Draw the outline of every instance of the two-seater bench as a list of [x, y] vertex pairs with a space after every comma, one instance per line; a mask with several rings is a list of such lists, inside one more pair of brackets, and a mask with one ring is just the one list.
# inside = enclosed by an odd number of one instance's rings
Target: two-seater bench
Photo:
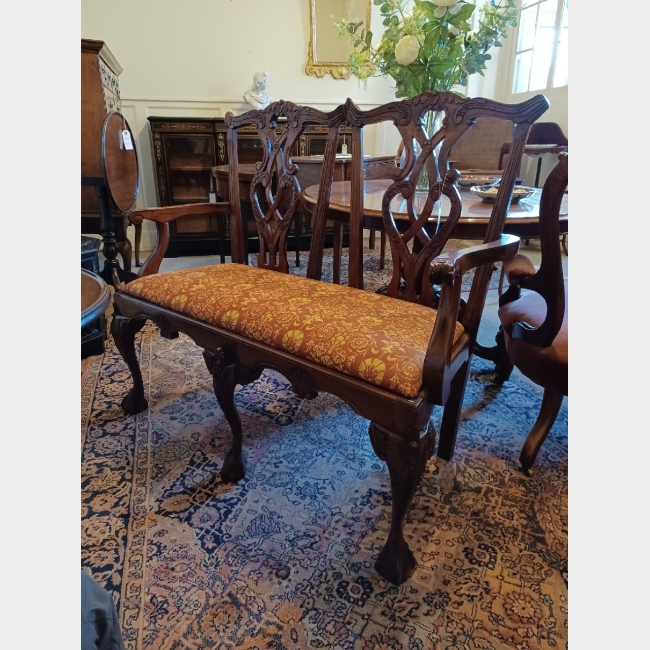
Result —
[[[432, 92], [363, 112], [350, 101], [328, 113], [281, 100], [262, 110], [226, 117], [230, 163], [230, 203], [218, 207], [231, 213], [232, 263], [157, 274], [168, 235], [169, 222], [179, 214], [170, 208], [139, 210], [129, 216], [136, 224], [147, 218], [156, 222], [159, 235], [158, 247], [142, 268], [138, 279], [117, 289], [111, 333], [133, 376], [133, 387], [121, 403], [128, 414], [148, 408], [133, 340], [148, 318], [158, 325], [163, 336], [174, 337], [183, 331], [201, 347], [212, 376], [216, 398], [232, 429], [233, 443], [225, 458], [221, 474], [223, 481], [236, 482], [246, 475], [241, 423], [234, 400], [234, 386], [255, 381], [266, 368], [273, 368], [289, 379], [296, 394], [309, 400], [321, 390], [337, 395], [370, 421], [369, 433], [376, 455], [387, 463], [391, 479], [392, 515], [390, 534], [376, 562], [377, 572], [396, 585], [408, 579], [417, 564], [403, 536], [403, 521], [427, 462], [434, 452], [435, 431], [430, 418], [434, 405], [444, 406], [439, 453], [452, 454], [472, 352], [493, 264], [518, 252], [519, 239], [501, 234], [530, 126], [549, 106], [541, 95], [516, 106], [480, 99], [465, 99], [452, 93]], [[339, 129], [344, 122], [352, 126], [352, 207], [350, 223], [350, 247], [362, 246], [363, 180], [363, 126], [388, 120], [397, 126], [406, 145], [407, 159], [384, 196], [383, 217], [393, 259], [393, 276], [386, 296], [320, 281], [325, 229]], [[461, 214], [462, 204], [455, 182], [458, 173], [447, 164], [454, 145], [482, 116], [510, 120], [515, 126], [512, 148], [487, 231], [486, 244], [451, 253], [441, 264], [439, 256]], [[321, 125], [328, 133], [306, 279], [288, 274], [286, 238], [301, 193], [289, 152], [307, 123]], [[245, 264], [240, 212], [237, 149], [238, 129], [253, 123], [264, 146], [264, 160], [259, 163], [249, 191], [261, 241], [258, 268]], [[442, 193], [451, 201], [451, 212], [435, 236], [429, 237], [422, 227], [431, 216]], [[408, 202], [411, 226], [400, 234], [391, 213], [391, 201], [399, 195]], [[443, 128], [429, 139], [423, 130], [423, 116], [429, 110], [444, 112]], [[477, 269], [467, 304], [459, 316], [462, 277], [471, 269]], [[429, 190], [416, 195], [416, 183], [424, 164], [428, 169]], [[275, 126], [278, 116], [287, 117], [287, 129], [277, 136]]]

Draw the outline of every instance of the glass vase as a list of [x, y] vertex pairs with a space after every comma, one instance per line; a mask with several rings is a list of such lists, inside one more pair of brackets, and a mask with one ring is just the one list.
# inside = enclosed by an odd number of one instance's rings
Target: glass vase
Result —
[[[424, 117], [423, 129], [426, 136], [429, 139], [441, 128], [443, 113], [442, 111], [428, 111]], [[422, 169], [416, 184], [416, 190], [421, 191], [428, 191], [429, 187], [428, 173], [426, 163]], [[437, 158], [440, 149], [440, 145], [438, 145], [434, 148], [434, 152]], [[420, 145], [416, 143], [416, 150], [418, 157], [421, 151]]]

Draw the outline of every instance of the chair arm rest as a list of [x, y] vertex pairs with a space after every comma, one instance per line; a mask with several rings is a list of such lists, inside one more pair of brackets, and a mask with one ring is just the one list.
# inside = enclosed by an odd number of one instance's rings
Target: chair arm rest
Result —
[[181, 217], [196, 215], [228, 215], [230, 211], [230, 204], [227, 202], [201, 203], [135, 210], [129, 214], [129, 219], [134, 225], [141, 224], [144, 219], [156, 222], [157, 235], [155, 249], [140, 269], [138, 276], [142, 277], [155, 274], [159, 271], [160, 265], [166, 253], [170, 237], [170, 231], [169, 222]]
[[441, 265], [447, 265], [447, 273], [460, 278], [472, 269], [487, 263], [493, 263], [514, 257], [518, 253], [520, 238], [513, 235], [502, 234], [499, 239], [489, 243], [454, 251], [441, 255], [432, 262], [430, 269], [430, 283], [435, 284], [442, 284]]
[[441, 292], [437, 315], [425, 359], [423, 371], [423, 384], [428, 387], [435, 399], [446, 401], [448, 395], [441, 392], [445, 388], [439, 383], [445, 368], [450, 362], [462, 288], [462, 276], [470, 270], [484, 264], [503, 260], [514, 256], [518, 251], [520, 238], [512, 235], [501, 235], [499, 239], [489, 243], [450, 252], [437, 258], [431, 265], [429, 278], [432, 284], [441, 284]]
[[220, 202], [216, 203], [201, 203], [141, 209], [132, 211], [129, 215], [130, 222], [135, 225], [141, 224], [145, 219], [159, 223], [167, 223], [180, 217], [198, 215], [228, 215], [230, 211], [230, 204], [227, 202]]
[[526, 277], [534, 276], [536, 274], [536, 270], [533, 264], [529, 258], [522, 254], [518, 254], [513, 257], [503, 262], [503, 272], [510, 285], [516, 284], [519, 285], [521, 280]]

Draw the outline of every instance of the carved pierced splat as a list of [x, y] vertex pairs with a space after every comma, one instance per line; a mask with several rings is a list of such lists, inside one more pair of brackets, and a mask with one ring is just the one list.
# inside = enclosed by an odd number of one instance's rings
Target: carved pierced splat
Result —
[[[509, 120], [521, 127], [516, 130], [514, 138], [522, 148], [531, 123], [546, 109], [547, 102], [541, 95], [521, 104], [511, 105], [484, 99], [466, 99], [454, 93], [433, 91], [423, 93], [411, 99], [393, 102], [369, 111], [362, 111], [349, 99], [347, 103], [348, 122], [355, 131], [374, 123], [391, 120], [401, 135], [405, 153], [403, 165], [393, 172], [394, 181], [383, 196], [382, 211], [384, 227], [389, 239], [393, 261], [393, 275], [387, 291], [389, 296], [432, 306], [435, 298], [428, 276], [430, 262], [441, 253], [462, 213], [462, 201], [456, 185], [458, 172], [448, 167], [454, 147], [479, 118], [495, 118]], [[520, 154], [517, 150], [504, 172], [493, 211], [497, 218], [492, 220], [485, 242], [494, 241], [502, 231], [517, 173]], [[406, 232], [399, 232], [392, 213], [392, 202], [404, 200], [409, 222]], [[441, 127], [430, 135], [425, 132], [425, 117], [430, 111], [442, 115]], [[443, 224], [436, 224], [435, 217], [443, 194], [449, 199], [451, 206]], [[352, 187], [352, 198], [358, 197], [356, 210], [363, 215], [363, 192]], [[484, 294], [490, 277], [480, 273], [476, 294]], [[428, 191], [416, 191], [419, 178], [426, 168], [428, 179]], [[351, 225], [356, 218], [351, 200]]]
[[[250, 184], [250, 197], [254, 215], [257, 222], [260, 241], [259, 267], [289, 273], [286, 239], [300, 199], [301, 189], [296, 176], [297, 169], [290, 157], [290, 153], [307, 124], [321, 125], [328, 130], [328, 135], [320, 190], [326, 190], [322, 202], [326, 208], [329, 202], [339, 130], [345, 119], [345, 106], [340, 106], [329, 114], [307, 106], [299, 106], [287, 101], [279, 101], [271, 104], [265, 109], [260, 111], [254, 110], [237, 117], [229, 113], [226, 118], [229, 134], [229, 155], [231, 162], [231, 176], [237, 165], [236, 153], [233, 146], [237, 129], [253, 124], [262, 143], [264, 159], [256, 164], [256, 172]], [[277, 129], [278, 117], [287, 117], [286, 129], [282, 130]], [[312, 250], [319, 251], [322, 259], [322, 242], [312, 240]], [[235, 201], [231, 191], [231, 203]]]
[[291, 383], [293, 392], [301, 398], [306, 399], [314, 399], [318, 394], [315, 388], [315, 384], [313, 378], [305, 371], [300, 368], [295, 368], [286, 375]]

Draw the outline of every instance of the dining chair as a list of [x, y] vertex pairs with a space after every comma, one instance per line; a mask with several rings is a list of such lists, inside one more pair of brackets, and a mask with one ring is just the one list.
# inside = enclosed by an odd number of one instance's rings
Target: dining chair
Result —
[[[395, 233], [388, 207], [384, 219], [395, 267], [388, 296], [321, 281], [323, 251], [336, 152], [341, 124], [353, 124], [352, 157], [354, 206], [359, 210], [363, 178], [362, 127], [369, 118], [350, 101], [328, 113], [280, 100], [263, 109], [226, 117], [229, 158], [229, 189], [233, 262], [158, 274], [154, 262], [147, 262], [141, 270], [143, 276], [116, 290], [111, 334], [132, 375], [133, 387], [125, 396], [121, 406], [131, 415], [149, 407], [135, 350], [135, 335], [149, 319], [158, 325], [164, 337], [175, 338], [181, 330], [200, 346], [212, 377], [215, 396], [232, 430], [232, 443], [224, 459], [220, 477], [226, 482], [237, 482], [246, 475], [242, 425], [234, 398], [235, 385], [255, 382], [266, 367], [284, 374], [299, 397], [311, 400], [321, 390], [340, 397], [369, 422], [369, 437], [376, 455], [388, 465], [392, 496], [391, 529], [374, 565], [379, 574], [394, 584], [401, 584], [413, 573], [417, 562], [404, 537], [405, 518], [428, 459], [433, 455], [436, 434], [430, 417], [435, 405], [446, 405], [442, 423], [449, 439], [451, 413], [461, 402], [480, 306], [476, 299], [470, 306], [473, 315], [458, 321], [462, 276], [475, 267], [484, 293], [492, 264], [517, 253], [519, 238], [500, 234], [518, 170], [517, 165], [530, 126], [549, 106], [542, 95], [514, 107], [485, 100], [465, 100], [450, 93], [426, 93], [411, 100], [389, 104], [384, 112], [405, 128], [404, 138], [417, 139], [423, 147], [420, 155], [407, 155], [407, 165], [388, 190], [387, 196], [413, 193], [418, 171], [435, 156], [433, 147], [440, 139], [426, 140], [422, 131], [421, 116], [428, 109], [447, 111], [449, 139], [454, 143], [482, 114], [495, 115], [517, 122], [514, 151], [499, 190], [485, 244], [453, 253], [439, 281], [443, 285], [435, 310], [429, 265], [442, 249], [460, 214], [460, 197], [454, 182], [457, 173], [442, 166], [444, 181], [432, 173], [424, 218], [444, 192], [453, 202], [452, 216], [428, 243], [417, 233], [422, 222], [415, 221], [411, 235], [423, 243], [418, 253], [404, 251], [409, 240]], [[306, 278], [289, 274], [287, 236], [302, 193], [289, 152], [306, 126], [315, 123], [328, 132]], [[264, 156], [250, 184], [250, 200], [261, 240], [257, 267], [246, 265], [241, 224], [237, 146], [238, 132], [253, 125], [263, 145]], [[161, 210], [139, 213], [166, 225], [171, 217]], [[159, 229], [162, 240], [154, 257], [164, 255], [166, 229]], [[287, 118], [287, 129], [278, 135], [276, 127], [279, 117]], [[353, 246], [361, 243], [362, 232], [355, 228]], [[449, 147], [446, 142], [439, 158], [444, 161]]]
[[545, 181], [540, 204], [540, 229], [541, 263], [538, 271], [527, 256], [520, 254], [504, 262], [504, 273], [510, 285], [499, 299], [499, 317], [503, 334], [497, 341], [507, 365], [505, 372], [509, 377], [514, 365], [526, 376], [544, 389], [540, 413], [521, 451], [520, 460], [524, 473], [530, 476], [535, 459], [557, 416], [564, 397], [568, 395], [568, 306], [560, 248], [558, 244], [560, 207], [568, 181], [568, 153], [561, 153], [557, 164]]
[[[539, 188], [539, 184], [542, 162], [542, 155], [549, 153], [558, 154], [564, 151], [568, 152], [568, 139], [558, 124], [553, 122], [537, 122], [531, 129], [524, 154], [538, 157], [534, 186]], [[508, 154], [510, 150], [510, 142], [505, 142], [502, 146], [499, 158], [498, 169], [502, 169], [503, 161], [504, 156]], [[567, 236], [565, 233], [561, 238], [562, 247], [566, 255], [568, 255]], [[527, 239], [524, 244], [529, 245], [529, 240]]]

